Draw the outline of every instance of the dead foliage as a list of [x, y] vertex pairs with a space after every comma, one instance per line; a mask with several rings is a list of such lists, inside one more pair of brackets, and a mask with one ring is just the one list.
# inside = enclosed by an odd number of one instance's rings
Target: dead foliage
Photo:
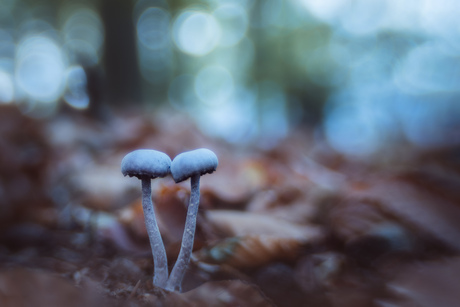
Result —
[[[27, 119], [11, 106], [0, 106], [0, 306], [7, 306], [355, 306], [456, 306], [458, 301], [455, 281], [459, 270], [458, 251], [460, 247], [460, 166], [456, 147], [430, 152], [407, 148], [404, 159], [377, 157], [370, 161], [353, 161], [336, 153], [309, 131], [299, 130], [270, 150], [247, 146], [230, 145], [203, 135], [183, 116], [162, 111], [147, 115], [116, 113], [106, 122], [97, 121], [80, 113], [63, 112], [50, 120]], [[140, 201], [140, 182], [135, 178], [124, 178], [120, 171], [121, 158], [128, 152], [138, 148], [155, 148], [173, 157], [183, 151], [202, 147], [211, 148], [220, 157], [217, 172], [202, 177], [201, 199], [193, 257], [183, 285], [183, 293], [168, 292], [152, 286], [153, 264]], [[189, 180], [177, 185], [168, 177], [152, 181], [154, 202], [171, 269], [179, 251], [190, 190]]]

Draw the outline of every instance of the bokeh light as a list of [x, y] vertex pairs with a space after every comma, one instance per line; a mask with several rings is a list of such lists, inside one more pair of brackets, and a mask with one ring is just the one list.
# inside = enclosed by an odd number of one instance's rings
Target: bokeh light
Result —
[[234, 88], [234, 84], [233, 79], [229, 71], [222, 67], [216, 66], [209, 66], [200, 70], [195, 79], [195, 90], [199, 98], [204, 102], [208, 104], [220, 104], [224, 102], [229, 98], [232, 93]]
[[65, 72], [65, 58], [58, 44], [53, 40], [45, 36], [40, 36], [36, 35], [25, 38], [19, 45], [16, 57], [16, 81], [21, 90], [24, 91], [29, 98], [43, 103], [56, 101], [60, 96], [64, 88]]
[[98, 63], [99, 59], [99, 55], [104, 42], [104, 29], [99, 15], [93, 10], [89, 8], [83, 7], [72, 11], [71, 15], [67, 18], [62, 31], [64, 36], [65, 46], [70, 58], [74, 64], [81, 63], [87, 66], [92, 66]]
[[10, 103], [13, 101], [14, 97], [14, 85], [11, 74], [4, 70], [0, 69], [0, 103]]
[[64, 96], [64, 100], [71, 106], [77, 109], [86, 109], [89, 105], [89, 97], [87, 91], [87, 78], [85, 72], [81, 66], [72, 66], [67, 69], [66, 74], [67, 90]]
[[146, 47], [151, 50], [155, 50], [166, 47], [170, 38], [169, 37], [169, 31], [170, 17], [168, 12], [163, 9], [156, 7], [150, 7], [143, 12], [139, 18], [137, 25], [137, 33], [139, 41]]
[[221, 35], [220, 37], [219, 44], [226, 47], [233, 46], [240, 42], [245, 35], [247, 30], [248, 24], [248, 19], [247, 14], [244, 8], [237, 4], [233, 3], [225, 3], [217, 8], [213, 13], [213, 15], [219, 23], [221, 31]]
[[174, 40], [177, 46], [182, 52], [195, 56], [202, 56], [211, 52], [216, 46], [220, 38], [220, 28], [215, 18], [208, 13], [196, 11], [186, 11], [181, 13], [174, 23], [173, 34]]
[[326, 111], [328, 115], [324, 123], [325, 134], [332, 147], [336, 150], [352, 157], [361, 158], [366, 157], [375, 153], [382, 149], [385, 145], [397, 137], [397, 123], [391, 113], [392, 105], [385, 100], [392, 97], [380, 97], [377, 95], [384, 95], [387, 89], [382, 89], [383, 85], [380, 87], [370, 88], [365, 91], [355, 91], [343, 92], [332, 97], [326, 106]]
[[137, 51], [141, 74], [145, 80], [154, 85], [159, 86], [167, 85], [170, 80], [169, 78], [172, 67], [172, 57], [171, 36], [170, 29], [171, 17], [169, 13], [166, 9], [158, 7], [147, 7], [142, 10], [141, 6], [147, 3], [139, 2], [138, 9], [139, 16], [136, 24], [137, 34]]
[[304, 0], [299, 0], [305, 8], [310, 13], [317, 18], [323, 21], [330, 22], [334, 22], [337, 18], [341, 11], [343, 11], [346, 6], [349, 2], [349, 0], [334, 0], [326, 1]]
[[408, 140], [413, 144], [422, 149], [438, 148], [442, 148], [446, 146], [454, 146], [460, 144], [460, 116], [460, 105], [458, 102], [460, 95], [453, 95], [449, 93], [438, 93], [434, 95], [412, 96], [403, 96], [398, 107], [398, 114], [402, 124], [402, 128]]
[[427, 43], [412, 49], [403, 61], [395, 74], [395, 80], [402, 91], [417, 94], [426, 94], [440, 92], [458, 92], [460, 89], [460, 63], [457, 57], [452, 56], [447, 52], [446, 48], [436, 43]]
[[246, 143], [253, 142], [259, 135], [258, 127], [254, 124], [257, 120], [257, 93], [254, 89], [241, 87], [236, 87], [231, 96], [227, 98], [224, 102], [218, 105], [201, 105], [191, 113], [197, 122], [199, 127], [205, 132], [215, 137], [219, 137], [231, 143]]
[[250, 11], [251, 17], [251, 26], [255, 28], [265, 28], [271, 26], [277, 25], [281, 20], [280, 16], [283, 8], [283, 0], [255, 0], [251, 7]]
[[258, 102], [262, 110], [259, 120], [260, 135], [262, 138], [261, 146], [265, 148], [271, 148], [277, 145], [278, 141], [287, 136], [290, 127], [288, 117], [285, 93], [280, 86], [272, 81], [265, 80], [258, 83]]
[[0, 29], [0, 58], [2, 58], [13, 59], [15, 54], [16, 45], [15, 45], [12, 33], [9, 31], [4, 30]]
[[181, 110], [193, 110], [194, 106], [198, 103], [198, 98], [195, 92], [195, 76], [188, 74], [184, 74], [176, 77], [171, 83], [169, 87], [168, 94], [168, 98], [170, 102], [176, 109]]
[[105, 92], [115, 91], [113, 87], [105, 85], [107, 80], [116, 79], [121, 87], [139, 74], [139, 89], [132, 85], [132, 95], [140, 92], [142, 103], [154, 107], [168, 105], [198, 121], [203, 132], [233, 142], [251, 142], [269, 148], [288, 135], [294, 126], [314, 123], [335, 151], [350, 156], [364, 158], [381, 154], [385, 148], [406, 142], [414, 146], [426, 148], [443, 146], [447, 142], [441, 132], [457, 128], [453, 114], [457, 114], [456, 100], [459, 93], [460, 66], [458, 58], [460, 31], [457, 22], [460, 6], [456, 0], [397, 1], [393, 0], [330, 0], [326, 1], [298, 0], [206, 1], [202, 3], [172, 4], [162, 0], [140, 0], [131, 5], [132, 11], [122, 9], [118, 12], [130, 20], [132, 28], [132, 41], [123, 47], [139, 66], [128, 73], [106, 74], [108, 55], [118, 54], [120, 46], [115, 44], [106, 50], [107, 30], [109, 13], [96, 5], [67, 3], [56, 9], [57, 19], [50, 18], [54, 12], [45, 5], [30, 8], [29, 15], [20, 16], [15, 13], [23, 5], [16, 1], [2, 3], [3, 20], [0, 24], [0, 100], [4, 103], [16, 102], [28, 115], [49, 104], [49, 110], [64, 102], [76, 109], [86, 109], [93, 103], [101, 103]]
[[421, 6], [421, 12], [420, 16], [422, 29], [428, 34], [434, 37], [441, 39], [444, 43], [448, 44], [450, 48], [455, 48], [454, 51], [457, 55], [460, 48], [460, 28], [458, 25], [458, 18], [460, 11], [460, 3], [455, 0], [442, 0], [438, 1], [432, 0], [424, 0]]

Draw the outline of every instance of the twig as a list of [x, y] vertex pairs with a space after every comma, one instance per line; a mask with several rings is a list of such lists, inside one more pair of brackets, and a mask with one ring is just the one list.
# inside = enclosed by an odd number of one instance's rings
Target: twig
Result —
[[141, 280], [138, 280], [138, 281], [132, 291], [129, 297], [128, 296], [128, 300], [132, 299], [134, 296], [134, 295], [139, 287], [140, 286]]

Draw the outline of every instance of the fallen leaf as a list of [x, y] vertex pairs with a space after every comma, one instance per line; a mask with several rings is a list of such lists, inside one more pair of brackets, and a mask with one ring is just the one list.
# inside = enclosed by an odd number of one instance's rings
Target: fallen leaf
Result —
[[459, 305], [460, 299], [460, 294], [458, 290], [458, 277], [460, 274], [460, 258], [457, 257], [453, 258], [447, 258], [440, 261], [425, 262], [415, 263], [399, 269], [399, 273], [388, 285], [389, 292], [395, 297], [387, 301], [390, 303], [396, 303], [397, 306], [406, 307], [418, 306], [423, 307], [441, 306], [446, 307], [455, 307]]
[[28, 306], [44, 307], [53, 306], [103, 306], [108, 304], [108, 300], [99, 295], [94, 288], [78, 288], [74, 286], [68, 281], [49, 273], [39, 271], [20, 269], [14, 269], [12, 270], [0, 272], [0, 305], [5, 307]]
[[241, 237], [236, 237], [228, 238], [209, 248], [202, 249], [194, 253], [194, 255], [198, 261], [214, 264], [222, 264], [229, 265], [236, 268], [254, 268], [263, 266], [273, 261], [287, 261], [295, 259], [298, 255], [302, 247], [304, 242], [293, 238], [280, 237], [272, 235], [248, 235]]
[[256, 307], [275, 306], [272, 302], [264, 296], [262, 292], [255, 286], [241, 281], [219, 281], [215, 282], [208, 282], [195, 289], [181, 295], [187, 301], [199, 306], [239, 306], [243, 307], [245, 306]]
[[210, 210], [206, 212], [206, 216], [209, 222], [229, 236], [265, 235], [282, 238], [288, 238], [297, 240], [300, 242], [311, 242], [320, 239], [322, 235], [320, 227], [306, 225], [296, 224], [264, 214], [227, 210]]

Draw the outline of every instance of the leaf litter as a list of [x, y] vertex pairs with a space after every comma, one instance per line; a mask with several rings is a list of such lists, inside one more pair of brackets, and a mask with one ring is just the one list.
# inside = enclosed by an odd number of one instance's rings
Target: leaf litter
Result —
[[[402, 160], [377, 157], [371, 161], [350, 160], [336, 153], [309, 131], [297, 131], [272, 149], [230, 145], [203, 135], [185, 117], [160, 110], [153, 120], [144, 115], [115, 113], [109, 121], [101, 122], [80, 113], [65, 112], [48, 121], [24, 117], [11, 106], [1, 106], [0, 119], [0, 229], [0, 306], [11, 306], [328, 306], [455, 306], [458, 295], [455, 287], [458, 268], [460, 201], [460, 167], [457, 148], [448, 148], [435, 152], [398, 148], [406, 153]], [[211, 148], [219, 158], [218, 171], [202, 177], [202, 190], [192, 262], [185, 276], [182, 293], [169, 292], [152, 286], [153, 263], [143, 217], [138, 180], [123, 177], [119, 170], [121, 159], [127, 152], [140, 148], [150, 148], [163, 151], [172, 157], [183, 151], [202, 147]], [[190, 190], [188, 182], [175, 185], [171, 177], [152, 181], [155, 208], [171, 269], [179, 252]]]

